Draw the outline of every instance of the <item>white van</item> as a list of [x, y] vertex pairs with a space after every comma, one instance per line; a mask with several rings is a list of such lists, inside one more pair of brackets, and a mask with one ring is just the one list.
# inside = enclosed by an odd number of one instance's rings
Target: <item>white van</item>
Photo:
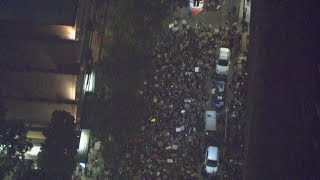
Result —
[[204, 119], [205, 123], [205, 131], [207, 135], [210, 131], [216, 131], [216, 119], [217, 115], [216, 111], [208, 110], [206, 112], [205, 110], [205, 115]]

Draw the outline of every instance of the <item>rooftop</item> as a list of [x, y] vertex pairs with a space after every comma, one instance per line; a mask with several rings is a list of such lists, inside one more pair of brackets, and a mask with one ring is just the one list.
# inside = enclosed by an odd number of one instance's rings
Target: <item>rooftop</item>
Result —
[[40, 24], [46, 24], [69, 25], [74, 25], [75, 23], [77, 7], [79, 2], [78, 0], [0, 0], [0, 21], [6, 21], [22, 23], [31, 24], [31, 23]]

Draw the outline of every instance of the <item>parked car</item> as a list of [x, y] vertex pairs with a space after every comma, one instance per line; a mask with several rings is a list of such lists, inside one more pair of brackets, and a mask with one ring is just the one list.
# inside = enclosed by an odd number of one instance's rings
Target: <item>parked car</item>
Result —
[[214, 146], [209, 146], [206, 151], [205, 161], [204, 163], [205, 167], [205, 171], [209, 174], [213, 174], [217, 172], [218, 170], [218, 148]]
[[219, 95], [214, 95], [212, 98], [212, 108], [216, 110], [218, 110], [222, 108], [224, 104], [224, 100], [223, 96]]
[[216, 73], [220, 75], [227, 75], [229, 70], [230, 58], [231, 54], [230, 49], [226, 48], [223, 48], [223, 47], [219, 49], [218, 60], [217, 59], [216, 69]]
[[217, 115], [216, 111], [212, 111], [208, 110], [209, 111], [205, 111], [205, 115], [204, 119], [205, 123], [205, 131], [207, 135], [209, 132], [216, 131], [216, 127]]
[[194, 13], [195, 15], [200, 13], [203, 9], [204, 5], [204, 0], [189, 0], [190, 8], [190, 9], [193, 15]]
[[220, 109], [224, 104], [225, 98], [224, 100], [225, 85], [225, 81], [221, 80], [218, 80], [214, 82], [214, 88], [212, 90], [212, 96], [213, 94], [212, 101], [212, 108], [216, 110]]

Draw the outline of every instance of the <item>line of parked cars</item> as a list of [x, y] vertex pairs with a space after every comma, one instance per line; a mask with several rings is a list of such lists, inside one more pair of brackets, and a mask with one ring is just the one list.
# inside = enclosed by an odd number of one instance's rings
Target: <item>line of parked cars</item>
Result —
[[[211, 91], [212, 97], [212, 102], [210, 110], [206, 110], [204, 115], [205, 131], [206, 135], [210, 136], [209, 135], [217, 130], [217, 114], [221, 109], [224, 105], [225, 95], [225, 88], [228, 72], [229, 74], [229, 67], [231, 54], [230, 49], [222, 47], [219, 51], [216, 62], [216, 69], [215, 71], [217, 75], [217, 79], [214, 80], [213, 87]], [[209, 145], [206, 151], [204, 165], [204, 169], [207, 174], [213, 174], [217, 173], [218, 169], [219, 161], [219, 151], [217, 146]]]

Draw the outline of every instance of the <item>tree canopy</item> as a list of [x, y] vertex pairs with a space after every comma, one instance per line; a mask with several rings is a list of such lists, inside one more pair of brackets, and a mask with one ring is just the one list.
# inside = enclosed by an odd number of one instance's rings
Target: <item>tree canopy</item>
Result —
[[32, 143], [28, 141], [26, 137], [27, 129], [22, 121], [14, 120], [6, 120], [6, 114], [7, 110], [0, 99], [0, 179], [3, 179], [7, 175], [11, 173], [17, 165], [19, 161], [24, 160], [24, 154], [32, 148]]
[[39, 166], [43, 171], [47, 179], [66, 179], [70, 178], [74, 171], [76, 166], [75, 156], [77, 152], [78, 144], [76, 128], [75, 119], [71, 114], [65, 111], [54, 111], [52, 115], [51, 121], [48, 126], [48, 127], [43, 130], [43, 133], [46, 139], [41, 149], [42, 150], [39, 154]]

